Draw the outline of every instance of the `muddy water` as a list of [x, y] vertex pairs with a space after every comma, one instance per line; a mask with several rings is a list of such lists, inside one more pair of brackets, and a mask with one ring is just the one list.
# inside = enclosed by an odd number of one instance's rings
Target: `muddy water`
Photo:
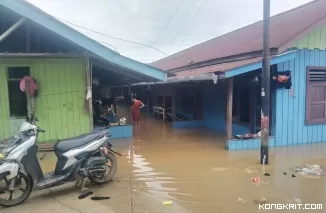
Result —
[[[135, 130], [135, 134], [132, 152], [133, 166], [133, 188], [159, 198], [163, 201], [170, 200], [183, 207], [188, 212], [204, 213], [217, 212], [259, 212], [259, 203], [273, 203], [294, 204], [299, 202], [311, 204], [324, 203], [325, 210], [317, 212], [326, 212], [326, 184], [325, 177], [303, 177], [299, 174], [293, 173], [293, 168], [306, 164], [318, 164], [326, 167], [326, 144], [314, 144], [306, 146], [296, 146], [271, 150], [270, 164], [264, 168], [259, 163], [259, 151], [231, 152], [224, 150], [224, 136], [207, 130], [187, 130], [172, 131], [169, 125], [156, 121], [143, 121], [141, 127]], [[251, 182], [251, 177], [260, 177], [264, 183], [258, 185]], [[271, 174], [271, 176], [263, 176], [263, 170]], [[279, 212], [284, 210], [274, 210]]]
[[[326, 167], [326, 144], [314, 144], [307, 146], [296, 146], [271, 150], [270, 164], [264, 168], [272, 176], [263, 176], [263, 167], [259, 163], [259, 151], [231, 152], [224, 150], [224, 136], [211, 131], [198, 129], [173, 131], [169, 125], [159, 121], [148, 121], [143, 119], [140, 127], [135, 129], [133, 140], [114, 140], [115, 149], [123, 153], [123, 157], [118, 157], [119, 163], [118, 171], [113, 182], [103, 186], [95, 187], [96, 193], [107, 196], [111, 196], [111, 201], [100, 201], [101, 205], [116, 212], [154, 213], [159, 212], [187, 213], [246, 212], [250, 213], [257, 212], [290, 212], [284, 210], [259, 210], [259, 203], [264, 202], [271, 203], [295, 204], [299, 200], [303, 203], [314, 204], [324, 203], [324, 210], [311, 210], [302, 211], [296, 210], [289, 210], [293, 212], [326, 212], [326, 184], [325, 177], [304, 177], [298, 174], [292, 177], [294, 167], [306, 164], [318, 164]], [[48, 153], [41, 162], [43, 170], [47, 172], [54, 168], [55, 158], [54, 154]], [[264, 183], [257, 185], [251, 182], [251, 177], [260, 177]], [[172, 201], [172, 206], [163, 206], [163, 201]], [[92, 212], [90, 207], [85, 206], [82, 212]], [[82, 202], [73, 197], [74, 202]], [[43, 200], [41, 195], [34, 202], [38, 199]]]

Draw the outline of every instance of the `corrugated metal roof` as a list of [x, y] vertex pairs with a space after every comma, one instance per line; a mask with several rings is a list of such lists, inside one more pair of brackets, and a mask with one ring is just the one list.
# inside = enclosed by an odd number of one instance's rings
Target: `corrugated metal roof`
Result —
[[[213, 39], [190, 48], [158, 61], [152, 63], [153, 66], [165, 70], [169, 70], [188, 65], [187, 62], [191, 59], [192, 63], [196, 63], [213, 59], [236, 55], [249, 52], [258, 51], [262, 49], [263, 33], [263, 23], [261, 21]], [[278, 15], [271, 18], [270, 43], [270, 48], [278, 48], [283, 45], [286, 44], [308, 28], [313, 25], [326, 19], [326, 0], [317, 0], [302, 6]]]
[[[199, 68], [187, 70], [175, 73], [177, 75], [176, 77], [187, 77], [187, 76], [203, 74], [208, 73], [220, 72], [224, 72], [229, 70], [247, 65], [259, 62], [262, 60], [262, 57], [257, 57], [255, 58], [254, 58], [225, 63], [209, 66], [207, 66]], [[174, 77], [172, 77], [170, 78], [176, 78]]]

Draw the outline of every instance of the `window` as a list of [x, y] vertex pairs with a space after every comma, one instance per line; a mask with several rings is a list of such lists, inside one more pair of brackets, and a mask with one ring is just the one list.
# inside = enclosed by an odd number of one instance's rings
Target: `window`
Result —
[[20, 81], [23, 77], [28, 76], [29, 76], [29, 67], [8, 67], [8, 74], [7, 72], [8, 80], [8, 88], [9, 98], [10, 116], [13, 117], [22, 117], [27, 116], [28, 112], [27, 105], [27, 101], [26, 94], [20, 90]]
[[326, 86], [326, 67], [307, 67], [307, 76], [306, 99], [306, 124], [325, 124], [326, 122]]

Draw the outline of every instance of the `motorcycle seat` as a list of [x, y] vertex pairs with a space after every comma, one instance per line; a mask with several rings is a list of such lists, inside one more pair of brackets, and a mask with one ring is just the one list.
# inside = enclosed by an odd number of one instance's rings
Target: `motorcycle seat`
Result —
[[68, 151], [72, 149], [78, 148], [88, 144], [89, 143], [97, 139], [105, 136], [106, 135], [106, 131], [103, 131], [99, 132], [94, 132], [85, 134], [75, 137], [65, 140], [58, 141], [55, 145], [54, 147], [54, 151], [56, 152], [63, 153]]

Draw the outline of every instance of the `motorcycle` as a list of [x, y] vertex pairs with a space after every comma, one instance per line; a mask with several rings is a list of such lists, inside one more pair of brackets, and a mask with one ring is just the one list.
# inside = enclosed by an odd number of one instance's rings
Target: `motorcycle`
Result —
[[[39, 120], [33, 115], [30, 120], [27, 119], [21, 126], [18, 134], [12, 137], [10, 141], [5, 147], [0, 155], [0, 206], [9, 207], [21, 204], [28, 198], [33, 190], [38, 190], [52, 188], [70, 182], [77, 181], [76, 186], [81, 180], [81, 187], [82, 193], [85, 189], [85, 179], [87, 178], [92, 182], [96, 184], [101, 184], [106, 183], [112, 179], [116, 172], [117, 168], [117, 159], [114, 154], [120, 154], [112, 150], [112, 146], [109, 142], [109, 137], [110, 127], [106, 128], [99, 131], [81, 135], [67, 140], [58, 141], [54, 146], [54, 152], [57, 158], [55, 170], [48, 174], [44, 175], [40, 166], [37, 156], [38, 147], [36, 141], [39, 133], [43, 133], [46, 131], [38, 127], [34, 122]], [[3, 193], [8, 193], [7, 199], [1, 198]], [[20, 191], [20, 195], [16, 198], [12, 197]]]

